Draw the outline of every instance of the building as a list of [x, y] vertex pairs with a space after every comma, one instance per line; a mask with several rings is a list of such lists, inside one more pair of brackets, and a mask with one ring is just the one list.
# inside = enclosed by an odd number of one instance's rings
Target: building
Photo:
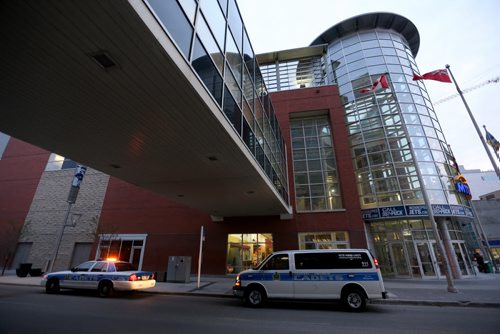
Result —
[[[12, 267], [22, 262], [31, 262], [37, 267], [48, 268], [59, 231], [64, 231], [54, 269], [68, 267], [82, 259], [115, 255], [145, 269], [165, 272], [170, 256], [192, 256], [194, 272], [199, 249], [201, 226], [206, 232], [203, 248], [203, 274], [231, 274], [256, 264], [273, 250], [300, 248], [369, 248], [378, 256], [384, 275], [399, 277], [444, 277], [443, 266], [448, 262], [456, 279], [473, 274], [471, 258], [473, 246], [467, 244], [462, 231], [472, 222], [473, 214], [457, 172], [423, 82], [412, 82], [413, 72], [419, 73], [415, 60], [419, 45], [418, 29], [407, 19], [392, 13], [372, 13], [352, 18], [332, 26], [306, 47], [255, 56], [235, 1], [204, 2], [151, 0], [109, 4], [96, 1], [81, 10], [90, 18], [95, 9], [103, 9], [99, 18], [91, 22], [79, 21], [86, 41], [105, 44], [106, 51], [82, 55], [71, 48], [73, 41], [66, 36], [53, 36], [82, 64], [68, 78], [66, 73], [46, 74], [58, 89], [68, 91], [77, 103], [69, 103], [85, 117], [68, 131], [60, 131], [60, 138], [34, 133], [33, 124], [24, 124], [17, 114], [38, 119], [38, 110], [54, 122], [43, 123], [43, 131], [54, 131], [71, 123], [64, 94], [58, 91], [56, 102], [32, 103], [38, 99], [16, 100], [21, 94], [13, 71], [7, 78], [2, 108], [17, 111], [0, 116], [0, 130], [93, 167], [87, 172], [74, 208], [64, 201], [72, 179], [71, 160], [12, 138], [6, 143], [0, 167], [3, 176], [0, 186], [6, 204], [0, 213], [1, 223], [22, 226]], [[75, 27], [59, 16], [76, 10], [72, 4], [58, 4], [58, 11], [43, 12], [70, 30]], [[97, 87], [80, 87], [85, 93], [73, 91], [67, 81], [76, 77], [91, 84], [93, 78], [86, 71], [96, 76]], [[390, 81], [390, 88], [360, 94], [384, 73]], [[104, 67], [115, 67], [118, 58], [119, 70], [109, 69], [103, 74], [90, 66], [89, 59]], [[26, 14], [13, 3], [9, 4], [16, 19]], [[109, 119], [123, 108], [119, 128]], [[21, 93], [41, 98], [33, 87], [26, 87]], [[443, 235], [445, 252], [440, 251], [436, 231]], [[16, 58], [15, 68], [30, 66], [30, 62]], [[85, 137], [85, 146], [76, 148], [71, 142]], [[103, 98], [101, 90], [110, 91], [109, 101]], [[157, 82], [145, 80], [144, 73], [154, 77]], [[37, 30], [54, 34], [50, 27]], [[16, 43], [8, 50], [15, 50], [23, 43]], [[120, 13], [120, 21], [109, 14]], [[129, 52], [139, 59], [128, 59]], [[158, 89], [160, 83], [169, 89]], [[6, 22], [15, 26], [15, 19]]]

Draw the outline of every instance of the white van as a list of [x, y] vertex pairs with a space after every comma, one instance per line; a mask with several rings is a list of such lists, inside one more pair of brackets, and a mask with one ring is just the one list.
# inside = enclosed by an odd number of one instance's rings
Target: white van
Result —
[[323, 250], [298, 250], [280, 251], [270, 254], [257, 268], [241, 272], [236, 277], [233, 293], [236, 297], [244, 298], [247, 305], [254, 307], [261, 306], [269, 298], [332, 300], [340, 300], [344, 306], [353, 311], [361, 311], [365, 309], [367, 299], [386, 299], [387, 295], [377, 261], [367, 249], [325, 249]]

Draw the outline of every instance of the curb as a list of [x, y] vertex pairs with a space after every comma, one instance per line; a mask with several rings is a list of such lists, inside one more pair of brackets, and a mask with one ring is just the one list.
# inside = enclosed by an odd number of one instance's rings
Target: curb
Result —
[[493, 308], [500, 308], [500, 303], [479, 302], [461, 301], [435, 301], [415, 300], [411, 300], [395, 299], [391, 300], [387, 299], [388, 300], [371, 300], [369, 304], [375, 304], [398, 305], [404, 305], [427, 306], [434, 306], [445, 307], [449, 306], [458, 307], [477, 307], [484, 308], [482, 307]]

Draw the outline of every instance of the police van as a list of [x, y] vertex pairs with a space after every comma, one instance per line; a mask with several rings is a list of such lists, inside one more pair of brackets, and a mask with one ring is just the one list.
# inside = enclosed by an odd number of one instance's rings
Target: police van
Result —
[[361, 311], [365, 309], [367, 300], [387, 298], [381, 273], [377, 261], [367, 249], [325, 249], [323, 250], [297, 250], [281, 251], [270, 254], [257, 268], [241, 272], [236, 277], [233, 289], [233, 295], [244, 299], [246, 304], [253, 307], [258, 307], [264, 304], [267, 299], [302, 299], [325, 300], [340, 300], [347, 309], [354, 311]]

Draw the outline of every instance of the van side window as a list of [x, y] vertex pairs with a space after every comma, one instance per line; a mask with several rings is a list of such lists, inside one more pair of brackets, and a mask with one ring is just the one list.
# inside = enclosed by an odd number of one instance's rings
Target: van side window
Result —
[[370, 259], [366, 253], [360, 252], [319, 253], [314, 253], [301, 253], [295, 254], [295, 265], [296, 269], [302, 269], [306, 270], [311, 269], [368, 269], [373, 267]]
[[276, 255], [275, 255], [266, 262], [260, 269], [263, 270], [288, 270], [289, 268], [289, 258], [287, 254], [278, 254]]

